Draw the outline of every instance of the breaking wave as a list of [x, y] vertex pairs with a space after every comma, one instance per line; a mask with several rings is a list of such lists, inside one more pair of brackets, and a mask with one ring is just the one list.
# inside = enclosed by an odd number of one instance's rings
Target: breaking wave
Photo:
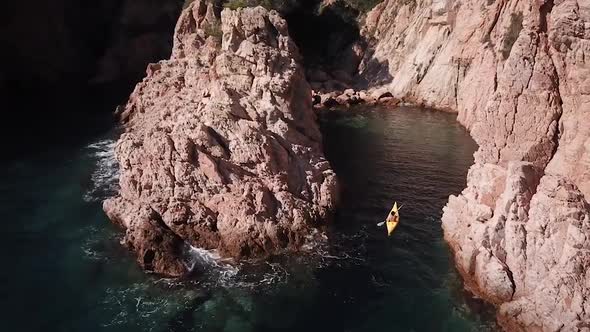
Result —
[[[236, 262], [230, 259], [224, 259], [214, 250], [207, 250], [191, 246], [186, 246], [184, 254], [186, 267], [191, 271], [189, 278], [183, 280], [162, 278], [156, 280], [156, 284], [164, 284], [170, 287], [196, 285], [209, 289], [218, 288], [226, 288], [254, 289], [260, 286], [272, 286], [287, 283], [297, 270], [305, 269], [310, 270], [332, 266], [343, 266], [349, 264], [362, 264], [365, 260], [361, 253], [364, 248], [358, 246], [358, 237], [367, 236], [363, 232], [353, 235], [348, 235], [339, 234], [328, 239], [327, 234], [316, 230], [307, 237], [306, 243], [298, 254], [287, 253], [279, 254], [263, 260], [244, 261]], [[84, 196], [84, 200], [88, 202], [100, 202], [116, 194], [119, 188], [119, 166], [114, 153], [116, 141], [113, 137], [95, 142], [85, 147], [87, 157], [94, 167], [90, 177], [91, 183]], [[84, 255], [87, 259], [99, 261], [107, 259], [108, 255], [102, 252], [100, 247], [106, 240], [95, 234], [90, 241], [83, 246]]]
[[[260, 289], [260, 286], [265, 286], [268, 291], [273, 287], [288, 283], [294, 275], [301, 274], [302, 270], [311, 271], [328, 267], [366, 264], [365, 256], [365, 249], [363, 245], [358, 245], [360, 238], [364, 238], [368, 235], [363, 232], [351, 235], [342, 235], [334, 236], [330, 239], [322, 232], [316, 231], [309, 236], [306, 244], [298, 254], [287, 252], [262, 259], [236, 262], [230, 259], [224, 259], [214, 250], [207, 250], [190, 246], [185, 251], [185, 264], [191, 272], [193, 283], [207, 288]], [[176, 282], [166, 278], [164, 282]]]
[[185, 264], [193, 271], [190, 278], [156, 278], [148, 282], [138, 282], [126, 287], [109, 287], [105, 292], [100, 311], [110, 317], [109, 321], [102, 324], [105, 329], [141, 326], [158, 327], [164, 326], [174, 327], [177, 320], [184, 321], [186, 312], [196, 315], [202, 314], [208, 317], [212, 313], [218, 313], [221, 307], [240, 305], [245, 310], [251, 310], [252, 293], [262, 293], [266, 295], [281, 291], [281, 287], [287, 287], [292, 282], [299, 283], [304, 278], [314, 278], [314, 270], [336, 264], [358, 264], [361, 260], [350, 252], [336, 254], [332, 253], [322, 232], [320, 237], [314, 236], [314, 242], [309, 244], [309, 249], [297, 255], [284, 253], [264, 260], [235, 262], [221, 257], [216, 251], [187, 246], [185, 253]]
[[116, 194], [118, 190], [119, 166], [115, 156], [114, 150], [116, 142], [114, 139], [105, 139], [87, 146], [86, 149], [89, 150], [90, 157], [96, 166], [91, 175], [91, 187], [84, 195], [84, 200], [88, 202], [97, 201], [101, 201]]
[[185, 263], [191, 274], [198, 275], [200, 280], [202, 283], [211, 284], [215, 286], [225, 286], [238, 274], [239, 270], [238, 266], [231, 264], [231, 260], [223, 260], [215, 250], [207, 250], [191, 246], [189, 246]]

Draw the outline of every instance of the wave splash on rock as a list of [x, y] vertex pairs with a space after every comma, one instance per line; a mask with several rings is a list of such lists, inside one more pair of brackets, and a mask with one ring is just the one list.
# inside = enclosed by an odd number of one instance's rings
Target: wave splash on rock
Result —
[[87, 202], [94, 202], [101, 201], [115, 195], [119, 189], [119, 166], [115, 154], [115, 147], [116, 141], [112, 139], [105, 139], [86, 146], [85, 150], [89, 151], [90, 157], [95, 163], [95, 167], [91, 175], [91, 187], [86, 192], [82, 198]]

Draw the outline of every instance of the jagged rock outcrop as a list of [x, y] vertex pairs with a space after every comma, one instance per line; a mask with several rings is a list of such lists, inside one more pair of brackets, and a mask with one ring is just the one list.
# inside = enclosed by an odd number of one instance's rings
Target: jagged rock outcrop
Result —
[[396, 97], [435, 107], [457, 111], [459, 121], [467, 127], [479, 145], [474, 165], [469, 172], [466, 189], [458, 197], [452, 196], [444, 210], [443, 228], [467, 287], [499, 307], [499, 321], [507, 330], [548, 331], [586, 331], [590, 329], [590, 255], [588, 238], [590, 234], [590, 32], [590, 0], [500, 0], [484, 1], [418, 0], [412, 1], [386, 0], [367, 15], [362, 33], [370, 43], [361, 66], [361, 74], [369, 84], [382, 85]]
[[117, 142], [116, 155], [120, 165], [120, 195], [104, 202], [104, 209], [111, 220], [127, 229], [123, 240], [138, 256], [138, 263], [148, 270], [170, 275], [180, 275], [187, 271], [182, 260], [183, 247], [187, 245], [219, 249], [222, 254], [239, 257], [260, 255], [300, 246], [318, 222], [327, 217], [333, 205], [336, 192], [335, 176], [322, 152], [322, 139], [311, 105], [311, 91], [298, 62], [298, 49], [289, 37], [286, 21], [275, 12], [259, 7], [217, 12], [210, 2], [196, 0], [183, 11], [176, 28], [172, 58], [149, 66], [145, 80], [138, 84], [121, 116], [126, 123], [125, 132]]

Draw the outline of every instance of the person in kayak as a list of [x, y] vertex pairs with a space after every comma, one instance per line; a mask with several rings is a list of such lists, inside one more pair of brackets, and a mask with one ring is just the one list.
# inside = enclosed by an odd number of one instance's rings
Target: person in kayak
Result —
[[395, 212], [391, 211], [389, 217], [388, 216], [388, 221], [395, 222], [395, 223], [399, 222], [399, 214], [397, 213], [393, 213]]
[[383, 222], [378, 224], [378, 226], [383, 226], [381, 225], [386, 224], [389, 237], [393, 232], [400, 220], [399, 211], [401, 209], [401, 205], [398, 209], [397, 202], [394, 202], [394, 205], [392, 209], [388, 215], [386, 220]]

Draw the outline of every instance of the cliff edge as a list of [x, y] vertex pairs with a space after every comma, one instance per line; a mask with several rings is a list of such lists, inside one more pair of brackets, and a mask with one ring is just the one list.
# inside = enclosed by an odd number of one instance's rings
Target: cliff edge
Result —
[[497, 305], [500, 323], [508, 330], [549, 331], [580, 331], [590, 329], [590, 240], [590, 99], [590, 0], [496, 0], [484, 1], [462, 0], [386, 0], [373, 9], [366, 18], [363, 33], [369, 44], [359, 71], [370, 84], [383, 85], [397, 97], [431, 106], [457, 111], [459, 121], [469, 130], [479, 146], [467, 180], [467, 187], [458, 197], [450, 196], [442, 221], [445, 237], [453, 250], [457, 266], [470, 290]]

